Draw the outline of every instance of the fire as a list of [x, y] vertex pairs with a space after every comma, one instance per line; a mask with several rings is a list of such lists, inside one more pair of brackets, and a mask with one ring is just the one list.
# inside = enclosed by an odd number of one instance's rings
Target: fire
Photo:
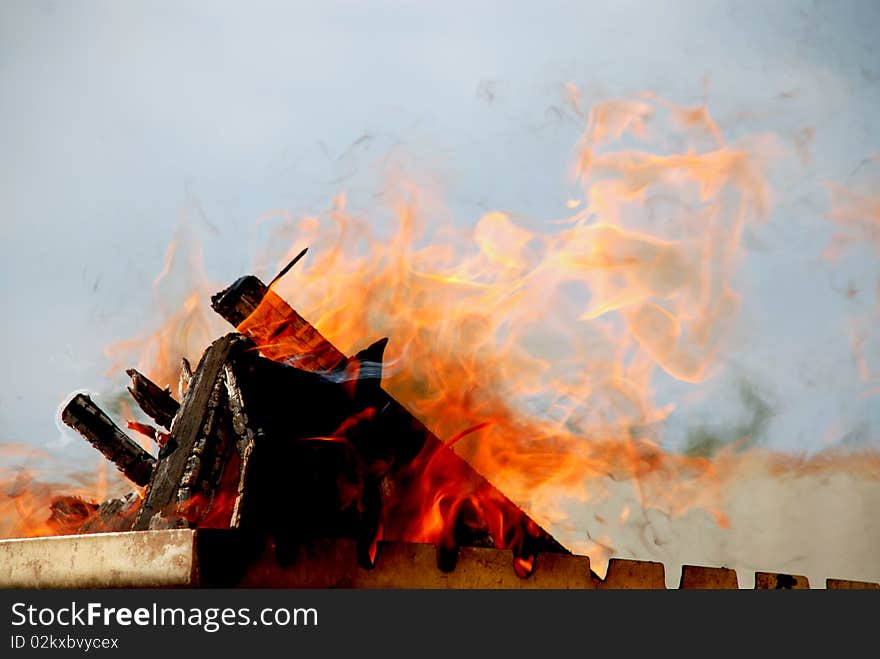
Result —
[[[467, 233], [443, 226], [429, 241], [423, 239], [432, 210], [423, 190], [401, 183], [390, 235], [372, 230], [376, 218], [357, 215], [340, 195], [325, 218], [284, 219], [278, 233], [294, 236], [290, 252], [275, 257], [284, 263], [304, 246], [311, 246], [309, 261], [281, 279], [264, 302], [270, 305], [274, 294], [287, 299], [346, 355], [355, 352], [366, 337], [392, 336], [386, 355], [385, 387], [494, 484], [541, 519], [560, 520], [559, 493], [584, 501], [601, 494], [590, 483], [608, 472], [638, 484], [643, 504], [683, 510], [695, 505], [713, 509], [710, 462], [668, 455], [657, 449], [662, 422], [672, 408], [654, 406], [652, 388], [656, 370], [692, 383], [707, 377], [723, 338], [724, 320], [736, 311], [737, 297], [729, 286], [744, 223], [762, 219], [768, 205], [758, 159], [743, 148], [728, 148], [705, 108], [681, 108], [647, 95], [634, 101], [606, 101], [591, 110], [576, 153], [574, 175], [583, 195], [564, 204], [576, 213], [547, 227], [523, 227], [502, 211], [488, 213]], [[177, 381], [180, 355], [195, 357], [218, 331], [206, 303], [214, 287], [203, 273], [200, 255], [184, 232], [175, 239], [155, 285], [168, 319], [157, 331], [108, 348], [115, 369], [138, 353], [138, 367], [163, 386]], [[421, 459], [423, 493], [414, 500], [403, 534], [411, 539], [436, 541], [449, 532], [449, 519], [467, 502], [501, 539], [507, 535], [503, 510], [474, 491], [445, 491], [449, 466], [439, 451]], [[267, 313], [243, 323], [270, 359], [307, 358], [328, 369], [337, 357], [316, 357], [298, 337], [286, 336], [284, 327], [261, 324]], [[671, 132], [681, 148], [664, 154], [647, 148]], [[671, 488], [661, 474], [687, 475], [686, 484]], [[173, 276], [189, 252], [188, 280]], [[182, 284], [185, 293], [168, 295], [167, 284]]]
[[[371, 228], [389, 222], [350, 211], [343, 195], [336, 199], [325, 220], [315, 217], [284, 221], [278, 231], [295, 239], [278, 261], [283, 264], [304, 246], [312, 247], [308, 262], [279, 280], [262, 306], [238, 328], [252, 336], [271, 359], [310, 359], [310, 340], [286, 328], [272, 299], [286, 299], [344, 354], [353, 354], [371, 337], [389, 336], [384, 387], [499, 488], [542, 520], [563, 520], [560, 497], [584, 501], [602, 495], [598, 483], [607, 473], [634, 482], [643, 505], [681, 513], [693, 507], [706, 508], [723, 524], [717, 501], [717, 475], [710, 460], [665, 454], [659, 447], [663, 421], [673, 408], [654, 405], [653, 388], [658, 372], [694, 384], [708, 377], [723, 346], [726, 321], [736, 313], [738, 299], [730, 284], [740, 252], [740, 237], [746, 223], [762, 221], [770, 204], [759, 153], [727, 146], [705, 108], [680, 108], [650, 96], [639, 100], [603, 103], [591, 112], [579, 146], [574, 174], [584, 197], [565, 204], [576, 213], [547, 227], [526, 227], [502, 211], [487, 213], [467, 233], [445, 227], [426, 240], [429, 216], [440, 213], [414, 185], [401, 184], [388, 235]], [[505, 538], [504, 508], [459, 485], [439, 451], [418, 462], [423, 488], [396, 521], [399, 534], [410, 540], [447, 542], [454, 518], [465, 504], [492, 527], [492, 537]], [[674, 133], [681, 148], [665, 154], [646, 150], [659, 137]], [[338, 355], [326, 358], [326, 369], [338, 362]]]
[[[763, 221], [770, 208], [770, 195], [764, 180], [765, 148], [761, 140], [728, 145], [705, 106], [681, 107], [649, 94], [638, 98], [600, 103], [590, 111], [573, 155], [572, 192], [560, 203], [561, 218], [526, 222], [503, 210], [486, 213], [466, 230], [433, 221], [448, 214], [425, 189], [404, 181], [393, 181], [396, 201], [390, 213], [357, 211], [339, 194], [325, 216], [279, 217], [277, 231], [262, 259], [272, 273], [307, 246], [309, 257], [275, 282], [259, 308], [237, 328], [253, 338], [267, 357], [310, 370], [329, 370], [376, 338], [390, 337], [383, 365], [383, 386], [445, 443], [421, 454], [410, 466], [414, 485], [382, 520], [379, 537], [454, 545], [468, 528], [486, 528], [498, 547], [514, 547], [524, 541], [510, 519], [509, 504], [456, 471], [452, 450], [543, 525], [567, 526], [572, 505], [598, 504], [609, 494], [609, 482], [627, 484], [633, 499], [614, 512], [620, 526], [651, 510], [673, 517], [704, 510], [720, 527], [729, 524], [723, 505], [723, 483], [761, 463], [763, 469], [795, 476], [843, 464], [830, 454], [806, 462], [729, 448], [712, 458], [672, 454], [661, 449], [665, 421], [675, 406], [657, 404], [657, 384], [671, 379], [695, 385], [714, 375], [740, 302], [732, 282], [743, 252], [741, 240], [746, 225]], [[173, 303], [160, 330], [111, 347], [115, 370], [139, 354], [138, 368], [161, 385], [177, 383], [180, 356], [194, 360], [211, 339], [224, 331], [206, 304], [218, 288], [203, 273], [198, 252], [194, 250], [185, 294], [158, 298]], [[847, 196], [834, 217], [845, 226], [876, 239], [876, 206]], [[313, 336], [292, 330], [286, 300], [342, 353], [330, 351]], [[177, 236], [156, 286], [161, 291], [174, 277], [187, 236]], [[602, 535], [570, 548], [588, 551], [597, 566], [610, 551], [610, 539]], [[57, 531], [39, 524], [37, 506], [18, 511], [29, 535]], [[329, 437], [315, 439], [343, 442], [361, 419], [356, 418]], [[878, 478], [875, 459], [844, 464], [866, 470], [867, 477]], [[526, 575], [533, 565], [528, 554], [519, 558], [517, 570]], [[571, 104], [579, 108], [580, 95], [570, 87]], [[7, 494], [3, 506], [23, 504]]]
[[96, 471], [70, 474], [65, 474], [52, 455], [30, 446], [14, 444], [5, 444], [0, 447], [0, 538], [57, 535], [75, 532], [74, 524], [83, 522], [92, 515], [99, 502], [116, 492], [114, 485], [109, 483], [106, 462], [101, 460]]

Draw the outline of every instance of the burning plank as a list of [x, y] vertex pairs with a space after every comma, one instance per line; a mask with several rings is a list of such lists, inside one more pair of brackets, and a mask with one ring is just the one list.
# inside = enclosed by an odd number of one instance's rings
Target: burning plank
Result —
[[[389, 465], [389, 476], [382, 480], [386, 517], [400, 516], [414, 488], [418, 488], [421, 474], [415, 465], [442, 464], [445, 471], [459, 480], [463, 491], [477, 493], [476, 498], [491, 502], [509, 518], [502, 529], [495, 529], [496, 535], [508, 535], [504, 538], [493, 538], [498, 546], [514, 546], [523, 563], [521, 569], [526, 574], [536, 552], [568, 552], [558, 542], [446, 446], [405, 408], [379, 386], [379, 378], [366, 378], [376, 382], [372, 404], [377, 413], [371, 422], [382, 431], [374, 432], [378, 443], [365, 448], [374, 460], [386, 460]], [[245, 276], [212, 297], [212, 308], [244, 334], [252, 339], [266, 357], [306, 370], [344, 376], [347, 370], [359, 363], [348, 359], [279, 296], [255, 276]], [[479, 511], [467, 513], [468, 506], [463, 506], [447, 526], [443, 542], [449, 550], [441, 561], [446, 566], [455, 565], [455, 547], [464, 541], [470, 544], [493, 544], [493, 539], [487, 537]], [[361, 363], [381, 364], [381, 359], [365, 359], [361, 354]], [[477, 522], [467, 524], [468, 517]], [[361, 377], [353, 377], [360, 384]], [[464, 501], [473, 500], [465, 495]]]
[[286, 362], [303, 370], [312, 371], [330, 371], [345, 361], [345, 356], [279, 296], [256, 277], [248, 275], [240, 278], [229, 287], [212, 297], [211, 304], [213, 309], [243, 334], [251, 338], [267, 358]]

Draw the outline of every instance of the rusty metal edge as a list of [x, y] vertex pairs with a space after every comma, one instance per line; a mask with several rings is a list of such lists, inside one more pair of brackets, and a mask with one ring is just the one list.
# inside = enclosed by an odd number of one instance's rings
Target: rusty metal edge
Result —
[[[283, 588], [448, 589], [586, 589], [661, 588], [662, 563], [611, 559], [616, 567], [602, 581], [591, 572], [589, 556], [547, 553], [538, 555], [533, 573], [524, 579], [514, 572], [512, 551], [469, 547], [460, 548], [455, 568], [446, 573], [437, 567], [437, 554], [434, 545], [400, 542], [379, 544], [375, 567], [368, 569], [360, 566], [354, 540], [332, 539], [313, 541], [302, 547], [293, 565], [279, 566], [270, 545], [259, 555], [246, 554], [240, 535], [232, 530], [165, 530], [92, 534], [0, 540], [0, 589], [190, 588], [209, 587]], [[735, 572], [720, 568], [684, 565], [679, 588], [736, 588]], [[832, 589], [879, 588], [876, 583], [828, 579], [825, 586]], [[756, 588], [776, 587], [776, 573], [756, 573]], [[807, 578], [795, 577], [800, 588], [810, 588]], [[757, 584], [758, 574], [769, 582]]]
[[57, 536], [0, 541], [0, 587], [10, 589], [115, 588], [165, 588], [194, 586], [199, 582], [196, 570], [195, 531], [175, 529], [140, 533], [126, 532]]

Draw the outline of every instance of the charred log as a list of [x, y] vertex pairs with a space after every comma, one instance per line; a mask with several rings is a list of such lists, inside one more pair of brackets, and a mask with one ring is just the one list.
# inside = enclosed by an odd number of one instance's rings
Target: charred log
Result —
[[[212, 436], [220, 403], [218, 397], [223, 395], [220, 380], [224, 366], [236, 350], [242, 348], [245, 342], [240, 335], [230, 334], [214, 342], [203, 355], [184, 398], [167, 442], [160, 453], [160, 458], [135, 521], [134, 531], [164, 526], [186, 526], [187, 522], [177, 509], [179, 504], [188, 501], [194, 492], [194, 485], [200, 474], [204, 463], [216, 458], [217, 451], [206, 451], [206, 440]], [[209, 426], [206, 434], [206, 421]]]
[[170, 429], [171, 423], [180, 408], [178, 401], [174, 399], [168, 388], [163, 389], [135, 369], [128, 369], [126, 372], [131, 380], [131, 386], [127, 389], [143, 411], [158, 424], [166, 429]]
[[85, 394], [77, 394], [62, 411], [61, 417], [64, 423], [77, 431], [109, 460], [131, 481], [137, 485], [144, 486], [149, 482], [157, 460], [130, 438]]
[[[193, 526], [202, 522], [212, 508], [214, 495], [222, 477], [222, 473], [228, 462], [230, 440], [227, 421], [228, 413], [227, 400], [222, 371], [218, 375], [208, 401], [208, 408], [204, 424], [186, 462], [183, 474], [178, 485], [175, 502], [181, 517]], [[221, 511], [216, 511], [218, 517], [222, 517]]]
[[245, 396], [241, 387], [239, 373], [241, 366], [227, 363], [224, 367], [224, 378], [231, 417], [232, 430], [235, 434], [239, 465], [239, 473], [235, 489], [234, 500], [229, 524], [233, 528], [241, 528], [243, 513], [247, 503], [246, 498], [247, 494], [250, 469], [250, 462], [258, 438], [262, 438], [264, 434], [261, 428], [253, 425], [249, 415], [250, 405], [245, 402]]
[[236, 327], [249, 317], [257, 308], [265, 297], [269, 289], [257, 276], [248, 275], [240, 278], [226, 289], [212, 296], [211, 301], [212, 309], [232, 325]]

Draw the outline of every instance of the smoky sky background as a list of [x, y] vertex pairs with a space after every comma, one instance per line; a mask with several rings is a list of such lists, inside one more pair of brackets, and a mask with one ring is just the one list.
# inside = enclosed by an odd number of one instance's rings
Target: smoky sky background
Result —
[[[57, 425], [57, 407], [73, 390], [119, 391], [121, 379], [108, 376], [104, 347], [148, 327], [158, 314], [151, 286], [177, 227], [184, 221], [202, 239], [208, 276], [222, 285], [249, 271], [264, 238], [256, 220], [274, 210], [320, 214], [340, 191], [365, 208], [376, 191], [378, 163], [395, 153], [402, 163], [438, 182], [458, 222], [467, 226], [488, 210], [508, 210], [532, 226], [563, 215], [572, 189], [568, 168], [584, 121], [563, 104], [565, 83], [577, 83], [585, 104], [650, 91], [682, 104], [706, 103], [728, 139], [773, 133], [781, 154], [770, 178], [774, 204], [770, 219], [745, 235], [748, 254], [735, 281], [744, 303], [718, 377], [701, 386], [702, 398], [672, 415], [667, 440], [674, 450], [695, 427], [743, 427], [761, 409], [760, 443], [784, 451], [812, 453], [836, 442], [879, 448], [880, 410], [859, 379], [849, 340], [849, 318], [870, 311], [879, 264], [868, 247], [858, 247], [833, 266], [819, 258], [829, 239], [827, 180], [846, 184], [880, 148], [879, 4], [875, 2], [497, 2], [7, 2], [0, 4], [0, 196], [4, 322], [0, 331], [4, 367], [0, 376], [0, 441], [35, 444], [92, 465], [101, 456]], [[660, 390], [666, 399], [692, 395], [691, 384]], [[843, 293], [850, 285], [865, 293], [850, 298]]]

